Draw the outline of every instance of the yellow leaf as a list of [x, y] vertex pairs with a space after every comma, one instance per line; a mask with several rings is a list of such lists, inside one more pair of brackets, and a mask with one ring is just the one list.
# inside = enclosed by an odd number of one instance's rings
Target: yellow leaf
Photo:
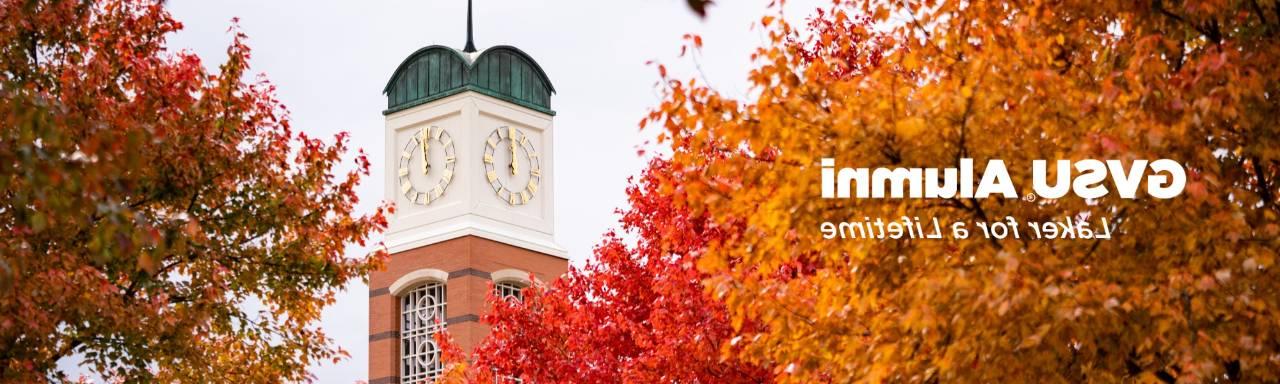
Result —
[[924, 120], [919, 117], [911, 117], [906, 119], [900, 120], [895, 124], [895, 129], [898, 134], [904, 137], [909, 138], [914, 137], [923, 131], [926, 125]]
[[914, 55], [910, 53], [906, 53], [903, 57], [902, 64], [903, 69], [910, 71], [914, 71], [919, 68], [919, 64], [918, 60]]

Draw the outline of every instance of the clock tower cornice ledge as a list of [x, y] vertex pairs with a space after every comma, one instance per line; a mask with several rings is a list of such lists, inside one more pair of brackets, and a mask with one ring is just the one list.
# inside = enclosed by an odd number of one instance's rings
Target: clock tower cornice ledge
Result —
[[494, 222], [490, 219], [479, 216], [470, 215], [436, 223], [427, 227], [422, 227], [389, 234], [384, 241], [389, 253], [398, 253], [467, 236], [473, 236], [515, 246], [562, 259], [568, 260], [568, 252], [549, 236], [539, 233]]

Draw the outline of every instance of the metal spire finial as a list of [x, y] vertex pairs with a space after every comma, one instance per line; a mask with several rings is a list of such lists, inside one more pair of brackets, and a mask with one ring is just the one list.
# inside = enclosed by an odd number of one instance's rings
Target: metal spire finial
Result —
[[467, 40], [463, 52], [469, 53], [473, 53], [477, 51], [474, 44], [473, 34], [472, 17], [472, 1], [468, 0], [467, 27]]

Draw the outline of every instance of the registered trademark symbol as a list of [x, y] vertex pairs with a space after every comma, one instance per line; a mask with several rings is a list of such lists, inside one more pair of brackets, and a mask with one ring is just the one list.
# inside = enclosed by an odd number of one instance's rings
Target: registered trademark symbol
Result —
[[1034, 202], [1036, 201], [1038, 197], [1033, 193], [1028, 193], [1022, 197], [1023, 200], [1027, 202]]

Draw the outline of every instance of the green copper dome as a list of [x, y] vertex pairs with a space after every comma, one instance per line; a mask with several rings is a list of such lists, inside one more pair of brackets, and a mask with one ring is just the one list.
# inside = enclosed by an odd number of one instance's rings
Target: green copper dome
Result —
[[520, 105], [550, 115], [555, 114], [550, 105], [550, 97], [555, 91], [547, 75], [531, 57], [519, 49], [509, 46], [497, 46], [489, 48], [475, 56], [473, 62], [468, 54], [440, 45], [433, 45], [419, 49], [403, 61], [395, 71], [383, 91], [388, 97], [388, 109], [382, 113], [388, 114], [470, 90]]

